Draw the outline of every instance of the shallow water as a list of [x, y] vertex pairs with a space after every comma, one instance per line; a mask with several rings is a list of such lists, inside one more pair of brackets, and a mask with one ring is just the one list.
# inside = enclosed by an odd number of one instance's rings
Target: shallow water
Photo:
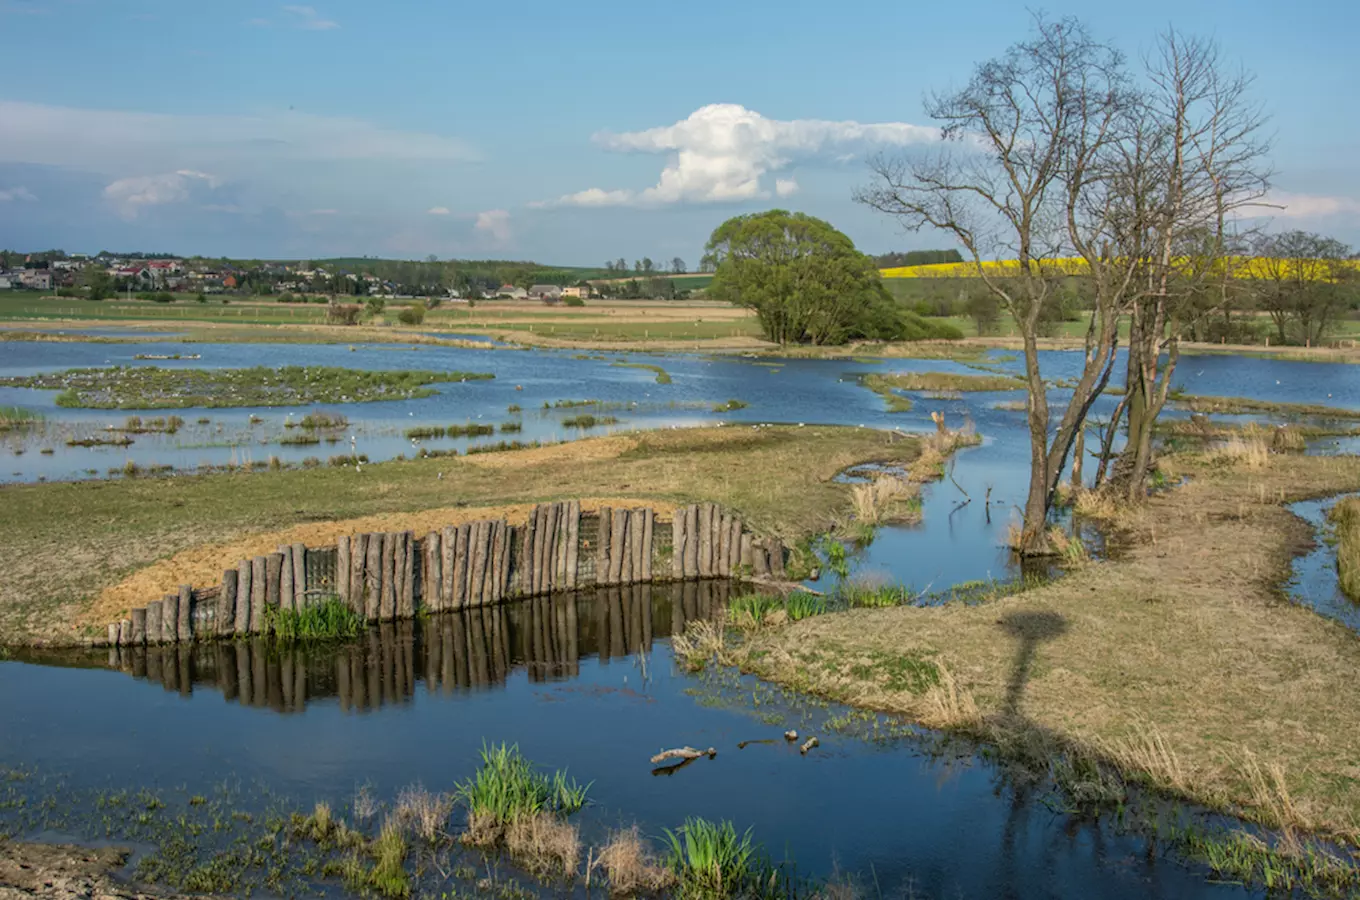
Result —
[[[653, 836], [695, 814], [747, 826], [776, 858], [795, 859], [802, 874], [825, 877], [835, 869], [873, 879], [888, 897], [914, 890], [917, 897], [1219, 897], [1245, 894], [1239, 889], [1205, 883], [1203, 874], [1172, 859], [1147, 858], [1142, 840], [1058, 814], [1030, 794], [1016, 800], [993, 764], [905, 728], [851, 721], [844, 710], [793, 698], [748, 679], [715, 684], [675, 670], [666, 638], [691, 619], [720, 612], [727, 584], [610, 590], [530, 601], [381, 628], [352, 644], [327, 650], [278, 650], [261, 641], [198, 648], [64, 654], [58, 666], [0, 663], [0, 720], [24, 740], [0, 743], [0, 765], [39, 765], [41, 773], [60, 773], [71, 790], [156, 785], [182, 795], [209, 794], [225, 780], [258, 781], [304, 808], [321, 799], [342, 810], [358, 785], [370, 784], [385, 801], [414, 781], [442, 791], [471, 774], [484, 741], [514, 741], [528, 757], [594, 783], [582, 824], [587, 839], [635, 822]], [[663, 748], [682, 745], [717, 748], [719, 754], [662, 777], [647, 760]], [[804, 756], [780, 736], [787, 727], [820, 737], [821, 746]], [[769, 737], [773, 744], [736, 745]]]
[[[108, 659], [104, 652], [0, 664], [0, 765], [40, 765], [76, 786], [143, 785], [203, 790], [229, 775], [260, 782], [305, 806], [324, 798], [342, 806], [358, 784], [371, 782], [386, 799], [414, 780], [441, 791], [472, 772], [482, 741], [516, 741], [530, 758], [595, 783], [586, 834], [637, 821], [652, 835], [693, 815], [731, 819], [807, 872], [850, 871], [884, 892], [929, 897], [1185, 897], [1246, 895], [1240, 888], [1206, 883], [1204, 873], [1147, 852], [1147, 842], [1057, 814], [1038, 797], [1016, 794], [994, 766], [966, 750], [940, 756], [938, 739], [898, 727], [866, 735], [827, 728], [843, 714], [749, 681], [718, 685], [674, 671], [667, 636], [686, 621], [721, 606], [721, 588], [690, 586], [528, 602], [374, 632], [352, 646], [322, 652], [274, 653], [253, 644]], [[144, 435], [128, 450], [54, 448], [51, 457], [11, 436], [0, 443], [1, 480], [67, 479], [133, 462], [180, 467], [348, 452], [349, 438], [373, 460], [503, 438], [413, 443], [401, 433], [414, 425], [522, 421], [524, 430], [505, 439], [558, 440], [576, 437], [561, 421], [579, 410], [543, 408], [560, 400], [604, 400], [625, 430], [718, 422], [745, 428], [761, 422], [852, 425], [929, 432], [931, 411], [943, 411], [951, 427], [970, 420], [985, 440], [957, 454], [949, 478], [925, 489], [922, 525], [884, 530], [857, 562], [856, 575], [940, 592], [963, 582], [1015, 576], [1004, 533], [1023, 501], [1029, 466], [1024, 412], [995, 409], [1016, 393], [964, 394], [937, 400], [918, 395], [912, 412], [891, 415], [856, 379], [865, 372], [976, 371], [938, 359], [873, 362], [611, 354], [604, 360], [558, 351], [515, 352], [381, 345], [165, 344], [0, 343], [0, 376], [107, 364], [184, 366], [331, 365], [378, 369], [421, 368], [494, 372], [495, 381], [436, 386], [436, 396], [414, 401], [319, 406], [352, 422], [339, 446], [288, 448], [275, 444], [285, 418], [308, 410], [174, 410], [189, 423], [177, 436]], [[1183, 359], [1176, 381], [1189, 392], [1360, 408], [1360, 379], [1346, 366], [1212, 356]], [[0, 403], [41, 409], [54, 436], [120, 422], [127, 413], [58, 409], [52, 392], [0, 389]], [[646, 759], [659, 749], [686, 743], [721, 751], [668, 777], [653, 776]], [[805, 758], [781, 742], [736, 750], [737, 741], [777, 736], [789, 726], [820, 736], [824, 745]], [[1047, 353], [1042, 366], [1051, 379], [1076, 374], [1080, 353]], [[136, 363], [133, 354], [202, 353], [202, 360]], [[662, 365], [673, 383], [658, 385], [652, 371], [612, 366], [617, 360]], [[720, 415], [710, 410], [731, 398], [748, 407]], [[991, 364], [1018, 371], [1019, 362], [994, 353]], [[1095, 411], [1107, 416], [1115, 401], [1106, 397]]]
[[1346, 597], [1341, 590], [1338, 576], [1336, 547], [1327, 540], [1331, 530], [1327, 518], [1331, 508], [1346, 495], [1289, 504], [1288, 509], [1312, 525], [1317, 536], [1316, 545], [1311, 551], [1293, 560], [1287, 589], [1291, 598], [1322, 615], [1339, 621], [1354, 631], [1360, 631], [1360, 605]]

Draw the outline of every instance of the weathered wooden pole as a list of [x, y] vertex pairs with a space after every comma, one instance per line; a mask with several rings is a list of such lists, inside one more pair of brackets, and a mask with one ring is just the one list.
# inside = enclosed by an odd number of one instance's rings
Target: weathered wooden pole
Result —
[[[302, 542], [296, 542], [291, 545], [292, 553], [294, 596], [294, 609], [300, 611], [307, 605], [306, 548]], [[332, 581], [333, 588], [349, 576], [347, 570], [340, 567], [337, 560], [336, 571]]]
[[492, 600], [497, 603], [505, 599], [508, 571], [508, 560], [511, 549], [511, 536], [509, 522], [503, 518], [496, 522], [494, 536], [494, 551], [493, 555], [494, 563], [492, 570], [493, 579]]
[[578, 571], [581, 509], [579, 500], [573, 500], [568, 504], [567, 521], [567, 536], [565, 585], [568, 590], [575, 590], [578, 585], [579, 575]]
[[238, 587], [238, 570], [233, 568], [224, 570], [218, 597], [215, 618], [215, 631], [218, 636], [229, 636], [234, 630], [236, 599]]
[[642, 569], [640, 575], [641, 580], [649, 582], [653, 579], [654, 536], [655, 512], [652, 508], [645, 508], [643, 512], [642, 555]]
[[163, 638], [162, 628], [163, 608], [163, 600], [150, 601], [145, 608], [145, 630], [147, 644], [159, 644]]
[[608, 584], [613, 585], [620, 584], [623, 576], [624, 561], [627, 555], [628, 510], [623, 509], [613, 511], [613, 520], [611, 524], [611, 534], [609, 576]]
[[439, 531], [431, 531], [426, 536], [422, 544], [424, 551], [424, 569], [422, 577], [422, 606], [435, 612], [443, 609], [443, 547], [442, 536]]
[[339, 536], [337, 540], [336, 573], [336, 593], [340, 601], [347, 606], [351, 606], [352, 564], [352, 542], [350, 536]]
[[467, 590], [469, 564], [469, 551], [471, 540], [471, 526], [467, 522], [458, 527], [456, 534], [456, 545], [454, 561], [454, 576], [452, 592], [453, 608], [462, 608], [468, 605]]
[[485, 578], [487, 523], [483, 521], [472, 523], [470, 535], [471, 546], [469, 556], [470, 564], [468, 582], [468, 597], [467, 601], [469, 606], [479, 606], [482, 602], [482, 590]]
[[686, 526], [687, 538], [685, 567], [687, 579], [696, 579], [700, 577], [699, 560], [701, 547], [699, 517], [700, 508], [698, 504], [693, 504], [686, 508]]
[[768, 549], [764, 540], [757, 541], [753, 539], [753, 560], [752, 573], [755, 578], [760, 579], [768, 578], [770, 574]]
[[145, 644], [147, 639], [147, 612], [146, 608], [133, 608], [130, 614], [132, 638], [131, 642], [134, 646]]
[[271, 617], [277, 615], [280, 609], [281, 587], [281, 579], [283, 564], [283, 554], [275, 553], [265, 557], [266, 563], [266, 591], [265, 602], [270, 612]]
[[118, 623], [118, 642], [120, 647], [129, 647], [133, 645], [133, 637], [132, 620], [129, 618], [125, 618]]
[[683, 509], [677, 508], [673, 514], [672, 525], [672, 540], [671, 577], [675, 580], [683, 580], [685, 576], [684, 560], [685, 556], [685, 529], [686, 515]]
[[629, 540], [630, 550], [628, 567], [629, 571], [628, 583], [636, 583], [643, 579], [644, 540], [646, 509], [635, 509], [630, 511], [629, 522]]
[[720, 513], [718, 520], [718, 534], [715, 542], [717, 547], [716, 574], [722, 577], [730, 577], [730, 540], [731, 518], [729, 514]]
[[368, 550], [367, 534], [358, 534], [351, 537], [351, 566], [348, 574], [349, 592], [349, 608], [362, 616], [365, 610], [365, 585], [364, 574]]
[[253, 590], [253, 564], [247, 560], [243, 560], [238, 563], [237, 570], [237, 589], [234, 620], [234, 633], [239, 636], [249, 633], [251, 614], [250, 609]]
[[110, 623], [107, 627], [107, 642], [109, 646], [116, 648], [119, 642], [119, 631], [120, 627], [118, 623]]
[[453, 526], [445, 526], [442, 531], [440, 546], [440, 572], [441, 576], [439, 594], [441, 602], [440, 609], [451, 609], [455, 607], [454, 588], [454, 555], [457, 542], [457, 528]]
[[712, 518], [709, 504], [701, 504], [699, 510], [699, 545], [698, 573], [701, 578], [710, 577], [714, 574], [712, 568], [713, 550], [712, 546], [713, 540]]
[[595, 568], [594, 585], [605, 585], [609, 583], [610, 550], [612, 543], [612, 528], [613, 512], [610, 507], [603, 507], [599, 510], [595, 554]]
[[178, 593], [168, 593], [162, 597], [162, 609], [160, 642], [166, 644], [174, 643], [177, 638], [177, 629], [179, 598]]
[[743, 531], [740, 537], [740, 561], [744, 574], [748, 576], [753, 573], [754, 561], [753, 537], [749, 532]]
[[369, 533], [366, 537], [366, 550], [364, 592], [364, 616], [370, 622], [379, 620], [381, 612], [381, 600], [383, 553], [383, 536], [378, 533]]
[[396, 601], [396, 549], [398, 541], [398, 534], [385, 531], [382, 535], [381, 592], [379, 619], [383, 621], [390, 621], [395, 617]]
[[414, 534], [410, 531], [406, 531], [401, 534], [401, 540], [403, 571], [400, 580], [402, 590], [399, 599], [398, 617], [405, 619], [413, 618], [415, 614], [415, 559], [417, 551]]
[[251, 561], [251, 592], [250, 615], [250, 633], [262, 633], [265, 629], [266, 589], [266, 561], [264, 556], [256, 556]]
[[182, 583], [179, 587], [177, 627], [177, 640], [182, 643], [191, 643], [194, 639], [193, 612], [193, 600], [192, 585]]
[[294, 611], [294, 583], [292, 560], [292, 550], [291, 545], [281, 545], [277, 551], [281, 558], [279, 606], [282, 611]]
[[394, 601], [392, 619], [400, 618], [405, 587], [406, 553], [405, 534], [401, 532], [393, 532], [394, 548], [393, 591]]

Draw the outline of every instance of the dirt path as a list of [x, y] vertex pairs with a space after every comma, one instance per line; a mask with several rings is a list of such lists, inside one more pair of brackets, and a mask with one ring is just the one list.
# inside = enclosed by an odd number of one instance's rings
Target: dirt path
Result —
[[21, 900], [25, 898], [50, 898], [54, 900], [177, 900], [185, 895], [169, 891], [143, 889], [121, 883], [113, 874], [123, 867], [129, 855], [128, 851], [114, 848], [92, 849], [77, 846], [0, 842], [0, 900]]

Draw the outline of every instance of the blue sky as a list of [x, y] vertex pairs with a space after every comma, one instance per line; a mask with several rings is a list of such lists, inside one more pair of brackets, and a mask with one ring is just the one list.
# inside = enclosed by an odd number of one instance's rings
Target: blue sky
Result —
[[[892, 222], [850, 202], [851, 190], [868, 179], [865, 158], [877, 149], [906, 153], [930, 137], [921, 96], [965, 81], [974, 63], [995, 55], [1027, 32], [1030, 14], [1019, 4], [1000, 0], [948, 3], [874, 2], [498, 3], [318, 0], [313, 6], [239, 0], [0, 0], [0, 246], [95, 251], [105, 248], [284, 258], [353, 255], [528, 258], [550, 263], [595, 265], [616, 257], [697, 260], [709, 232], [727, 216], [780, 205], [825, 217], [870, 252], [948, 244], [935, 234], [903, 235]], [[1137, 4], [1051, 3], [1048, 14], [1077, 14], [1136, 59], [1165, 25], [1216, 38], [1226, 55], [1257, 74], [1256, 94], [1271, 116], [1278, 211], [1271, 227], [1318, 230], [1360, 245], [1360, 61], [1360, 3], [1322, 0], [1289, 4], [1251, 0], [1150, 0]]]

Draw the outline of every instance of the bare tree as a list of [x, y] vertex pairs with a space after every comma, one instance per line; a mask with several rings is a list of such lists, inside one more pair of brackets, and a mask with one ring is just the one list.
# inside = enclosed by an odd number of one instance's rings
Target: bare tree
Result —
[[[923, 158], [877, 158], [871, 165], [876, 180], [856, 193], [856, 200], [898, 218], [909, 231], [929, 227], [952, 233], [972, 259], [983, 282], [1015, 320], [1024, 342], [1031, 452], [1031, 476], [1018, 551], [1025, 556], [1051, 553], [1047, 524], [1058, 481], [1091, 406], [1108, 381], [1115, 357], [1119, 318], [1136, 286], [1137, 263], [1118, 254], [1118, 227], [1130, 227], [1122, 218], [1128, 211], [1117, 188], [1121, 149], [1129, 135], [1135, 103], [1118, 52], [1094, 39], [1077, 20], [1036, 18], [1033, 37], [1010, 48], [1002, 57], [979, 65], [964, 89], [927, 99], [928, 111], [943, 126], [944, 150]], [[1085, 364], [1055, 428], [1039, 364], [1038, 327], [1058, 281], [1072, 268], [1066, 262], [1074, 253], [1084, 258], [1095, 289], [1094, 307], [1086, 337]], [[1016, 260], [1013, 272], [982, 265], [987, 259]]]
[[[1135, 139], [1126, 143], [1118, 187], [1127, 209], [1119, 230], [1120, 255], [1138, 260], [1140, 289], [1132, 295], [1126, 389], [1113, 424], [1126, 415], [1128, 442], [1113, 476], [1131, 501], [1143, 497], [1152, 461], [1153, 427], [1166, 402], [1178, 359], [1181, 336], [1197, 318], [1228, 307], [1234, 281], [1235, 213], [1260, 201], [1269, 186], [1264, 160], [1269, 146], [1261, 136], [1263, 120], [1259, 107], [1250, 99], [1251, 76], [1227, 71], [1214, 42], [1182, 36], [1173, 30], [1161, 35], [1156, 52], [1145, 61], [1147, 86], [1136, 105]], [[1104, 476], [1108, 446], [1097, 478]]]
[[1346, 307], [1346, 281], [1352, 270], [1344, 263], [1352, 251], [1339, 241], [1313, 233], [1292, 231], [1274, 235], [1263, 236], [1257, 245], [1253, 284], [1261, 307], [1267, 311], [1276, 327], [1278, 341], [1283, 344], [1292, 339], [1310, 345], [1321, 340], [1336, 318]]

